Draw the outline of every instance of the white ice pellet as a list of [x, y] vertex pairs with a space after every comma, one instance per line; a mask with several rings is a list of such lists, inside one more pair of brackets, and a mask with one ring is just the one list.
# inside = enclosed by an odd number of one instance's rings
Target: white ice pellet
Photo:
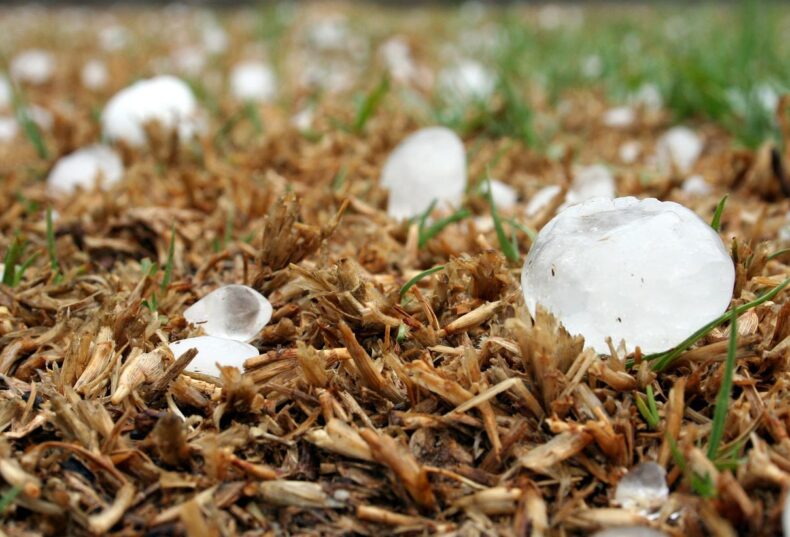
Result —
[[656, 84], [649, 82], [645, 82], [630, 96], [629, 101], [634, 105], [641, 106], [649, 110], [656, 111], [662, 108], [663, 104], [663, 98], [660, 89]]
[[92, 59], [85, 63], [81, 71], [81, 81], [83, 86], [89, 90], [96, 91], [103, 89], [107, 84], [109, 80], [109, 73], [106, 65], [102, 60]]
[[603, 116], [603, 124], [608, 127], [617, 128], [624, 128], [632, 125], [635, 120], [635, 112], [630, 106], [621, 106], [608, 109]]
[[571, 334], [582, 334], [587, 345], [603, 355], [610, 352], [605, 339], [610, 336], [616, 346], [623, 339], [629, 352], [639, 346], [644, 353], [660, 352], [671, 348], [725, 311], [731, 299], [735, 275], [733, 263], [717, 233], [693, 212], [676, 203], [626, 197], [612, 200], [596, 198], [570, 207], [556, 215], [540, 232], [526, 259], [522, 272], [522, 288], [529, 311], [534, 315], [538, 304], [555, 315]]
[[636, 140], [629, 140], [620, 145], [618, 152], [620, 159], [624, 164], [631, 164], [635, 162], [641, 153], [642, 143]]
[[54, 58], [50, 52], [39, 49], [29, 49], [19, 53], [11, 60], [10, 67], [10, 73], [13, 79], [21, 82], [25, 82], [36, 85], [43, 84], [49, 81], [53, 75], [56, 63]]
[[171, 56], [173, 64], [177, 70], [179, 72], [189, 76], [197, 76], [202, 72], [206, 64], [207, 58], [207, 54], [202, 48], [194, 46], [185, 46], [174, 51]]
[[383, 59], [390, 75], [395, 80], [402, 83], [408, 82], [414, 79], [417, 74], [417, 69], [412, 58], [409, 45], [403, 38], [397, 37], [392, 37], [380, 46], [379, 52]]
[[613, 198], [615, 195], [615, 184], [613, 176], [606, 166], [599, 164], [577, 167], [574, 169], [573, 180], [566, 196], [564, 207], [590, 199], [598, 197], [603, 198]]
[[105, 52], [115, 52], [125, 47], [129, 40], [129, 33], [127, 29], [117, 24], [113, 24], [99, 29], [98, 34], [98, 38], [100, 46]]
[[703, 148], [703, 143], [701, 139], [695, 132], [688, 128], [683, 126], [677, 126], [670, 129], [658, 139], [656, 154], [659, 166], [662, 170], [668, 172], [673, 166], [681, 173], [688, 173], [693, 167], [701, 153]]
[[8, 78], [4, 75], [0, 75], [0, 109], [6, 109], [10, 108], [13, 102], [13, 92], [11, 84]]
[[542, 188], [532, 196], [527, 204], [525, 211], [526, 216], [531, 217], [535, 216], [555, 198], [560, 192], [562, 188], [558, 185], [551, 185]]
[[669, 490], [666, 480], [666, 469], [654, 462], [645, 462], [632, 467], [626, 475], [617, 484], [614, 500], [617, 504], [626, 509], [639, 511], [645, 513], [655, 510], [666, 500], [669, 494]]
[[460, 61], [455, 64], [442, 70], [438, 76], [439, 89], [451, 100], [468, 101], [484, 101], [490, 98], [495, 88], [496, 80], [495, 74], [477, 61], [466, 59]]
[[712, 188], [701, 175], [694, 175], [687, 178], [682, 184], [681, 188], [683, 192], [691, 196], [704, 196], [709, 194], [712, 192]]
[[0, 141], [4, 142], [8, 142], [14, 139], [17, 134], [19, 129], [17, 120], [13, 117], [9, 117], [0, 117]]
[[277, 79], [275, 74], [271, 67], [265, 63], [258, 61], [245, 61], [235, 65], [231, 71], [230, 80], [230, 85], [233, 96], [240, 100], [259, 102], [267, 102], [273, 100], [277, 92]]
[[380, 185], [390, 190], [387, 211], [390, 216], [397, 219], [409, 218], [423, 214], [435, 199], [439, 208], [446, 209], [447, 205], [460, 206], [467, 184], [466, 157], [463, 142], [454, 132], [444, 127], [430, 127], [421, 129], [405, 138], [390, 154], [382, 170]]
[[121, 140], [133, 146], [145, 145], [146, 140], [145, 125], [150, 122], [157, 122], [167, 130], [177, 129], [181, 140], [193, 137], [199, 129], [199, 111], [197, 102], [189, 86], [178, 78], [168, 75], [162, 75], [149, 79], [140, 80], [116, 93], [108, 102], [102, 114], [101, 121], [104, 134], [112, 141]]
[[77, 150], [70, 154], [60, 158], [50, 172], [47, 179], [47, 189], [52, 193], [67, 195], [80, 188], [87, 190], [93, 188], [98, 181], [102, 187], [107, 187], [121, 180], [124, 170], [120, 156], [107, 146], [95, 145]]
[[786, 492], [783, 507], [782, 517], [782, 521], [783, 533], [784, 537], [790, 537], [790, 493]]
[[239, 341], [209, 336], [199, 336], [170, 343], [169, 347], [173, 354], [177, 358], [189, 349], [196, 348], [198, 353], [186, 368], [186, 371], [195, 372], [218, 377], [220, 373], [217, 363], [222, 366], [232, 366], [242, 370], [244, 362], [248, 359], [259, 355], [258, 350], [252, 345]]
[[242, 285], [226, 285], [213, 291], [202, 298], [185, 310], [184, 317], [188, 322], [202, 327], [205, 333], [212, 336], [247, 342], [253, 340], [264, 326], [268, 323], [272, 315], [272, 306], [264, 296], [250, 287]]
[[504, 210], [506, 211], [513, 208], [516, 204], [518, 199], [518, 193], [514, 188], [507, 184], [496, 179], [492, 179], [489, 181], [483, 182], [481, 186], [482, 193], [487, 194], [490, 182], [491, 193], [494, 203], [498, 209]]

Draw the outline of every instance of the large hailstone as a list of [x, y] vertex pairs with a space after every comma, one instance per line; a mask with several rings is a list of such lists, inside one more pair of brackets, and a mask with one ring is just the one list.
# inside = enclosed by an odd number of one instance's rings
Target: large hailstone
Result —
[[681, 173], [687, 173], [691, 170], [701, 153], [703, 148], [703, 143], [699, 136], [689, 128], [682, 126], [677, 126], [670, 129], [662, 135], [657, 144], [657, 157], [659, 165], [663, 171], [668, 171], [674, 166]]
[[199, 124], [198, 117], [199, 113], [197, 101], [188, 85], [178, 78], [168, 75], [162, 75], [152, 78], [138, 81], [115, 94], [106, 105], [101, 118], [103, 131], [108, 138], [114, 141], [121, 140], [133, 146], [140, 146], [146, 143], [145, 125], [150, 122], [157, 122], [167, 130], [177, 129], [181, 139], [188, 139], [197, 132]]
[[466, 187], [467, 179], [465, 150], [461, 139], [452, 131], [444, 127], [428, 127], [415, 132], [402, 141], [389, 156], [382, 170], [381, 185], [389, 189], [388, 213], [392, 218], [401, 219], [415, 217], [425, 212], [435, 199], [438, 206], [444, 208], [448, 205], [457, 206], [461, 204]]
[[188, 322], [202, 327], [206, 334], [217, 337], [247, 342], [252, 340], [269, 321], [272, 315], [272, 306], [266, 298], [252, 288], [242, 285], [226, 285], [211, 292], [185, 310], [184, 317]]
[[616, 345], [623, 338], [630, 352], [638, 345], [644, 353], [664, 351], [678, 344], [695, 331], [724, 312], [731, 299], [735, 275], [734, 266], [719, 236], [695, 214], [677, 203], [627, 197], [610, 200], [597, 198], [572, 206], [556, 215], [540, 232], [526, 259], [522, 272], [522, 286], [527, 306], [534, 317], [538, 303], [554, 314], [571, 334], [581, 334], [589, 347], [602, 354], [610, 352], [605, 339], [610, 336]]
[[240, 100], [259, 102], [266, 102], [270, 101], [275, 97], [277, 90], [277, 79], [273, 70], [266, 63], [255, 61], [245, 61], [234, 66], [230, 76], [230, 84], [232, 93], [234, 97]]
[[47, 187], [50, 192], [65, 195], [70, 194], [79, 188], [87, 190], [93, 188], [99, 180], [102, 187], [107, 187], [121, 180], [124, 170], [120, 156], [107, 146], [99, 145], [93, 145], [78, 150], [70, 154], [60, 158], [50, 172], [47, 179]]
[[232, 366], [243, 370], [243, 365], [246, 360], [259, 355], [258, 350], [252, 345], [239, 341], [210, 336], [199, 336], [170, 343], [169, 347], [176, 359], [189, 349], [196, 348], [198, 353], [186, 368], [186, 371], [194, 372], [219, 377], [220, 373], [217, 363], [222, 366]]

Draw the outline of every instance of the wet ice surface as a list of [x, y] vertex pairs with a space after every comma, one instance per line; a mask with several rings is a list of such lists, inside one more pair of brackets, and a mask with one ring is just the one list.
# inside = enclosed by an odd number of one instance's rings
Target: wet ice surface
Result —
[[260, 331], [271, 319], [272, 311], [272, 306], [265, 297], [253, 289], [243, 285], [227, 285], [214, 290], [185, 310], [184, 317], [190, 323], [200, 326], [207, 335], [247, 342], [255, 338]]
[[586, 344], [602, 354], [608, 354], [607, 335], [617, 344], [623, 338], [630, 353], [638, 345], [644, 353], [664, 351], [676, 345], [695, 331], [724, 312], [730, 301], [735, 277], [733, 264], [719, 236], [694, 213], [677, 203], [627, 197], [610, 200], [596, 198], [571, 207], [561, 212], [542, 229], [528, 255], [522, 271], [522, 287], [528, 309], [534, 316], [538, 303], [554, 314], [570, 333], [584, 336]]
[[663, 171], [668, 172], [673, 166], [681, 173], [688, 173], [693, 167], [701, 153], [703, 148], [703, 143], [699, 136], [689, 128], [681, 126], [677, 126], [670, 129], [658, 140], [657, 145], [656, 154], [659, 166]]
[[78, 150], [70, 154], [60, 158], [50, 172], [47, 179], [47, 188], [51, 193], [64, 194], [69, 194], [80, 188], [90, 191], [99, 182], [100, 186], [107, 187], [121, 180], [124, 170], [122, 161], [119, 155], [107, 146], [99, 145], [93, 145]]
[[427, 210], [433, 200], [437, 200], [437, 208], [445, 208], [449, 205], [457, 207], [461, 204], [466, 186], [467, 179], [465, 150], [462, 141], [454, 132], [444, 127], [428, 127], [415, 132], [402, 141], [389, 156], [382, 170], [381, 185], [389, 190], [387, 213], [395, 219], [404, 219], [420, 215]]
[[668, 537], [665, 533], [648, 527], [640, 526], [623, 526], [625, 527], [608, 528], [594, 533], [592, 537]]
[[666, 481], [666, 470], [655, 462], [646, 462], [634, 466], [619, 482], [616, 488], [614, 501], [624, 508], [646, 512], [652, 511], [660, 507], [663, 502], [668, 498], [669, 491]]
[[219, 377], [220, 373], [217, 363], [223, 366], [234, 366], [243, 371], [244, 361], [259, 354], [258, 350], [253, 346], [243, 342], [210, 336], [200, 336], [170, 343], [169, 347], [176, 359], [191, 348], [196, 348], [198, 353], [186, 368], [186, 371], [194, 372]]
[[146, 143], [145, 125], [150, 122], [157, 122], [166, 130], [176, 129], [181, 139], [188, 139], [197, 132], [199, 123], [197, 101], [188, 85], [184, 81], [169, 75], [162, 75], [153, 78], [138, 81], [115, 94], [108, 102], [102, 114], [101, 121], [105, 136], [112, 141], [121, 140], [133, 146], [140, 146]]

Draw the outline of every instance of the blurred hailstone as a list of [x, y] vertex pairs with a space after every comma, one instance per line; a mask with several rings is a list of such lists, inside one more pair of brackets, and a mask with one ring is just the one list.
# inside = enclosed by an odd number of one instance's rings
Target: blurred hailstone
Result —
[[681, 188], [683, 192], [691, 196], [704, 196], [709, 194], [712, 192], [712, 188], [701, 175], [694, 175], [684, 180]]
[[157, 122], [167, 130], [176, 130], [182, 140], [188, 139], [196, 134], [199, 129], [199, 111], [197, 102], [189, 86], [178, 78], [168, 75], [163, 75], [138, 81], [116, 93], [108, 102], [101, 116], [102, 130], [110, 141], [123, 141], [133, 146], [143, 146], [146, 142], [145, 125], [150, 122]]
[[203, 70], [206, 64], [206, 52], [199, 47], [191, 46], [187, 46], [176, 49], [173, 53], [171, 57], [176, 70], [189, 76], [195, 76], [200, 74]]
[[629, 96], [629, 101], [632, 105], [641, 106], [648, 110], [656, 111], [661, 109], [663, 105], [663, 99], [660, 90], [656, 84], [649, 82], [645, 82], [633, 93]]
[[14, 56], [10, 64], [10, 72], [13, 79], [22, 82], [38, 85], [43, 84], [49, 81], [53, 75], [56, 64], [55, 60], [51, 53], [40, 49], [30, 49], [21, 52]]
[[[571, 205], [595, 198], [613, 199], [615, 195], [615, 184], [613, 176], [606, 166], [595, 164], [597, 165], [581, 166], [575, 167], [573, 174], [573, 179], [568, 189], [563, 204], [558, 208], [561, 210]], [[528, 217], [534, 217], [558, 195], [562, 187], [555, 185], [551, 185], [543, 188], [533, 195], [526, 207], [525, 212]]]
[[396, 81], [403, 83], [407, 83], [413, 80], [417, 73], [417, 69], [412, 58], [409, 45], [403, 38], [395, 36], [389, 39], [381, 45], [379, 51], [385, 63], [390, 76]]
[[6, 109], [11, 107], [13, 100], [13, 90], [10, 82], [8, 78], [4, 75], [0, 75], [0, 109]]
[[669, 489], [666, 480], [666, 472], [664, 468], [655, 462], [645, 462], [632, 467], [625, 476], [621, 478], [616, 487], [614, 501], [623, 508], [636, 511], [646, 515], [660, 508], [669, 495]]
[[421, 129], [405, 138], [390, 154], [382, 170], [381, 185], [389, 190], [389, 197], [387, 211], [390, 216], [397, 219], [410, 218], [424, 213], [435, 199], [438, 203], [438, 207], [444, 209], [449, 205], [456, 206], [461, 204], [466, 186], [467, 178], [465, 149], [462, 141], [454, 132], [444, 127], [430, 127]]
[[234, 97], [240, 100], [259, 102], [268, 102], [274, 99], [277, 92], [277, 78], [272, 68], [263, 62], [257, 61], [245, 61], [235, 65], [232, 70], [230, 77], [230, 81], [231, 91]]
[[81, 71], [81, 81], [83, 86], [88, 89], [94, 91], [98, 91], [105, 88], [109, 80], [109, 73], [105, 63], [103, 61], [96, 59], [91, 59], [85, 63]]
[[599, 54], [589, 54], [582, 59], [581, 67], [581, 71], [584, 76], [589, 79], [599, 78], [603, 72], [603, 62]]
[[680, 173], [689, 173], [703, 150], [703, 143], [700, 137], [692, 130], [683, 126], [677, 126], [670, 129], [660, 137], [657, 143], [656, 154], [659, 168], [668, 173], [673, 167]]
[[603, 118], [603, 124], [608, 127], [619, 128], [624, 128], [632, 125], [635, 120], [635, 112], [630, 106], [620, 106], [618, 107], [611, 108], [604, 113]]
[[105, 52], [116, 52], [125, 47], [130, 40], [129, 33], [127, 29], [117, 24], [110, 24], [112, 25], [102, 27], [98, 31], [98, 38], [100, 46]]
[[622, 162], [626, 164], [631, 164], [635, 162], [641, 153], [642, 143], [636, 140], [629, 140], [620, 145], [618, 152], [619, 157]]
[[122, 162], [118, 154], [108, 147], [100, 145], [92, 145], [78, 150], [59, 159], [50, 172], [47, 179], [47, 188], [50, 192], [62, 195], [68, 195], [80, 188], [87, 190], [92, 189], [98, 182], [103, 187], [108, 187], [122, 179], [124, 170]]
[[450, 100], [469, 101], [487, 101], [494, 92], [496, 81], [495, 74], [475, 60], [464, 59], [451, 66], [444, 69], [438, 74], [438, 81], [439, 89], [447, 95]]
[[272, 315], [272, 306], [266, 298], [254, 289], [243, 285], [225, 285], [211, 292], [184, 311], [184, 318], [190, 323], [201, 327], [207, 335], [246, 342], [253, 340], [264, 326], [268, 323]]
[[252, 345], [239, 341], [210, 336], [199, 336], [170, 343], [169, 347], [173, 354], [177, 358], [187, 351], [193, 348], [197, 349], [198, 353], [186, 368], [186, 371], [194, 372], [212, 376], [219, 377], [220, 373], [217, 363], [222, 366], [232, 366], [244, 371], [244, 362], [248, 359], [259, 355], [258, 350]]
[[507, 184], [496, 179], [491, 179], [490, 181], [486, 181], [481, 184], [481, 191], [483, 194], [487, 194], [490, 185], [491, 193], [495, 206], [499, 209], [506, 211], [513, 208], [516, 205], [518, 197], [518, 193], [514, 188]]
[[0, 141], [4, 142], [8, 142], [14, 139], [17, 134], [19, 129], [17, 120], [13, 117], [6, 116], [2, 116], [0, 119]]

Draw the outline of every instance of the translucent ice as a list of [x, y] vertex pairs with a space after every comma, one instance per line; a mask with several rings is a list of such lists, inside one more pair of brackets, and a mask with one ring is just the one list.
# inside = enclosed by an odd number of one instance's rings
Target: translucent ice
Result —
[[55, 60], [51, 53], [38, 49], [29, 49], [19, 53], [11, 60], [10, 71], [12, 78], [18, 81], [37, 85], [47, 83], [53, 75], [55, 68]]
[[666, 481], [666, 470], [655, 462], [646, 462], [634, 466], [619, 482], [616, 488], [614, 500], [623, 508], [644, 511], [650, 511], [660, 507], [663, 502], [668, 498], [669, 491]]
[[594, 533], [592, 537], [668, 537], [665, 533], [655, 529], [644, 526], [624, 526], [605, 529]]
[[680, 173], [688, 173], [691, 169], [702, 152], [703, 144], [699, 136], [689, 128], [681, 126], [677, 126], [668, 130], [659, 140], [657, 144], [657, 155], [659, 166], [665, 171], [669, 171], [673, 164]]
[[146, 143], [145, 125], [149, 122], [157, 122], [166, 129], [176, 129], [183, 140], [194, 135], [198, 129], [198, 107], [197, 102], [189, 86], [178, 78], [168, 75], [162, 75], [149, 79], [141, 80], [121, 90], [110, 99], [102, 114], [102, 127], [105, 134], [110, 140], [122, 140], [133, 146], [140, 146]]
[[627, 197], [611, 200], [596, 198], [568, 208], [557, 215], [541, 230], [527, 257], [522, 272], [522, 288], [529, 311], [535, 315], [537, 303], [552, 312], [572, 334], [583, 334], [587, 345], [604, 354], [609, 352], [605, 337], [610, 336], [616, 345], [623, 338], [629, 351], [638, 346], [646, 353], [664, 351], [679, 343], [693, 332], [725, 311], [732, 295], [735, 274], [733, 264], [719, 236], [695, 214], [677, 203]]
[[382, 170], [381, 185], [389, 189], [388, 213], [391, 217], [399, 219], [409, 218], [422, 214], [436, 199], [439, 207], [446, 208], [447, 204], [457, 206], [461, 203], [466, 186], [467, 179], [465, 150], [461, 139], [452, 131], [444, 127], [428, 127], [415, 132], [402, 141], [389, 156]]
[[243, 370], [244, 361], [259, 354], [258, 350], [253, 346], [243, 342], [210, 336], [200, 336], [170, 343], [169, 347], [176, 358], [191, 348], [195, 348], [199, 351], [185, 370], [218, 377], [220, 373], [217, 363], [223, 366], [233, 366]]
[[447, 93], [450, 98], [465, 101], [475, 100], [484, 101], [490, 97], [494, 90], [496, 82], [495, 75], [480, 63], [469, 59], [460, 61], [455, 65], [446, 68], [439, 73], [438, 83], [441, 90]]
[[124, 170], [122, 161], [118, 154], [108, 147], [101, 145], [94, 145], [77, 150], [70, 154], [60, 158], [50, 172], [47, 179], [47, 187], [50, 192], [60, 194], [70, 194], [79, 187], [88, 190], [93, 188], [98, 180], [105, 187], [117, 182], [122, 178]]
[[230, 84], [232, 93], [237, 99], [249, 101], [262, 102], [270, 101], [275, 97], [277, 90], [277, 81], [274, 72], [267, 64], [257, 61], [246, 61], [237, 64], [234, 66], [230, 76]]
[[253, 289], [243, 285], [227, 285], [214, 290], [185, 310], [184, 317], [188, 322], [202, 327], [206, 334], [213, 336], [241, 341], [251, 341], [270, 320], [272, 313], [272, 306], [265, 297]]

